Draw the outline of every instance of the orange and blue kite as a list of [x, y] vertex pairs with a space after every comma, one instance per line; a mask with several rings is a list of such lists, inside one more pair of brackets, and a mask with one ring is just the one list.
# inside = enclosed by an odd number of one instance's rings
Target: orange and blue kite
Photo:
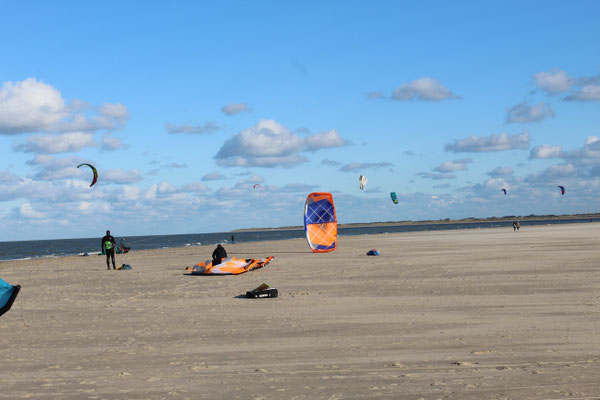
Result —
[[337, 239], [337, 221], [333, 199], [331, 193], [317, 193], [310, 193], [306, 199], [304, 215], [304, 222], [306, 235], [309, 246], [313, 252], [328, 252], [336, 249]]

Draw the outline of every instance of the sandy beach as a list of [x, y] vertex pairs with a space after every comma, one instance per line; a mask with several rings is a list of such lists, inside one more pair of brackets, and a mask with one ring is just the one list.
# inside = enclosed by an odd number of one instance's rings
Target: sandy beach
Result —
[[[131, 264], [131, 271], [107, 271], [104, 256], [70, 257], [0, 262], [0, 277], [23, 288], [12, 309], [0, 319], [0, 398], [65, 399], [499, 399], [600, 399], [600, 264], [600, 223], [525, 227], [516, 233], [510, 228], [404, 233], [341, 237], [336, 252], [313, 255], [303, 239], [227, 245], [228, 254], [240, 257], [276, 257], [266, 268], [235, 276], [185, 276], [185, 267], [209, 258], [214, 246], [142, 251], [117, 256], [117, 264]], [[281, 295], [273, 299], [247, 299], [239, 296], [264, 282], [278, 289]], [[373, 247], [381, 250], [381, 257], [369, 257], [364, 254]]]

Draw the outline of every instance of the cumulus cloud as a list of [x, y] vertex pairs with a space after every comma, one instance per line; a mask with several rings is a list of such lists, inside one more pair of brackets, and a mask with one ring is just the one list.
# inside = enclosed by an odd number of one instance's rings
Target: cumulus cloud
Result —
[[530, 151], [529, 159], [541, 159], [560, 158], [563, 154], [563, 148], [560, 146], [545, 145], [541, 145], [534, 148]]
[[528, 131], [523, 131], [522, 133], [511, 135], [507, 133], [495, 134], [485, 137], [471, 136], [445, 145], [445, 151], [451, 151], [456, 153], [463, 152], [491, 152], [504, 151], [518, 149], [528, 149], [530, 145], [530, 139]]
[[511, 167], [497, 167], [491, 171], [487, 172], [487, 176], [488, 175], [493, 178], [508, 177], [512, 176], [513, 175], [513, 171]]
[[600, 101], [600, 85], [585, 85], [582, 89], [573, 91], [572, 93], [564, 98], [565, 101]]
[[573, 78], [569, 77], [567, 73], [561, 70], [555, 69], [554, 70], [537, 73], [533, 75], [537, 87], [552, 95], [562, 93], [569, 91], [575, 82]]
[[123, 145], [122, 140], [118, 138], [113, 137], [110, 133], [104, 133], [100, 141], [101, 150], [106, 150], [110, 151], [120, 149]]
[[415, 175], [428, 179], [438, 180], [449, 179], [453, 179], [457, 177], [454, 174], [446, 173], [420, 172]]
[[340, 162], [332, 160], [327, 159], [323, 159], [320, 163], [321, 165], [330, 166], [340, 166], [341, 164]]
[[290, 167], [304, 162], [308, 159], [298, 153], [313, 151], [325, 148], [340, 147], [348, 143], [334, 130], [318, 134], [301, 137], [291, 132], [280, 124], [272, 120], [260, 120], [255, 126], [242, 131], [225, 141], [215, 157], [219, 165], [226, 166], [241, 166], [272, 167], [279, 166]]
[[529, 175], [525, 178], [525, 182], [532, 184], [555, 184], [557, 180], [576, 176], [578, 172], [576, 167], [573, 164], [567, 163], [563, 164], [549, 166], [542, 172]]
[[0, 90], [0, 134], [11, 134], [45, 132], [66, 132], [108, 130], [113, 130], [124, 126], [129, 118], [129, 113], [126, 107], [121, 104], [104, 103], [101, 107], [94, 107], [83, 101], [74, 100], [68, 105], [62, 97], [60, 91], [48, 84], [33, 78], [18, 82], [4, 82]]
[[13, 144], [13, 149], [17, 151], [38, 153], [51, 154], [70, 152], [75, 152], [87, 147], [95, 147], [99, 145], [95, 142], [92, 133], [75, 132], [71, 133], [39, 135], [30, 136], [23, 142]]
[[222, 126], [218, 126], [214, 121], [208, 121], [201, 125], [192, 125], [188, 123], [181, 125], [177, 125], [169, 123], [164, 124], [166, 131], [170, 134], [177, 134], [181, 133], [190, 134], [206, 134], [210, 133], [215, 132], [223, 128]]
[[250, 109], [247, 104], [248, 103], [231, 103], [226, 105], [221, 108], [221, 111], [228, 116], [232, 116], [240, 113], [245, 111], [249, 111]]
[[209, 173], [204, 175], [201, 179], [203, 181], [209, 181], [222, 180], [226, 179], [226, 176], [217, 171], [215, 172]]
[[474, 162], [471, 158], [466, 158], [464, 159], [454, 160], [445, 162], [434, 168], [434, 171], [442, 173], [447, 173], [462, 170], [466, 170], [467, 168], [466, 164]]
[[459, 98], [452, 92], [438, 81], [429, 77], [424, 77], [408, 83], [406, 83], [394, 89], [392, 96], [392, 100], [403, 101], [412, 100], [435, 101], [439, 101], [447, 99]]
[[523, 123], [538, 122], [544, 119], [555, 115], [550, 105], [549, 104], [541, 103], [536, 106], [531, 106], [525, 101], [505, 110], [507, 114], [506, 119], [506, 123]]
[[127, 171], [118, 168], [114, 169], [103, 171], [101, 177], [103, 182], [121, 184], [129, 184], [141, 181], [143, 179], [140, 173], [135, 169], [131, 169]]
[[392, 163], [388, 162], [361, 163], [356, 162], [351, 162], [346, 164], [340, 168], [340, 171], [345, 172], [358, 172], [367, 169], [392, 168], [394, 166]]

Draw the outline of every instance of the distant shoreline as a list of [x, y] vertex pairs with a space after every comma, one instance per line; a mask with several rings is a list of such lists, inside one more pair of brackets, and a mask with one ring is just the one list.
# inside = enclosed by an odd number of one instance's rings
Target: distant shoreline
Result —
[[[424, 220], [414, 221], [410, 220], [406, 221], [393, 221], [362, 223], [356, 223], [338, 224], [338, 228], [355, 228], [372, 227], [395, 226], [420, 225], [437, 225], [463, 223], [506, 222], [519, 221], [533, 221], [546, 220], [550, 221], [574, 219], [600, 219], [600, 213], [587, 213], [585, 214], [553, 215], [506, 216], [500, 217], [476, 218], [472, 217], [468, 218], [458, 219]], [[245, 228], [233, 230], [232, 232], [247, 232], [270, 231], [304, 230], [304, 226], [286, 226], [282, 227]]]

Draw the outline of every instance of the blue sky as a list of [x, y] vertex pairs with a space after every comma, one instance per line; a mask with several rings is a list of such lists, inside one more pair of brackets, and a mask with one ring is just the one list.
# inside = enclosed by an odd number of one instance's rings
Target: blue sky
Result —
[[[228, 231], [239, 228], [301, 225], [304, 200], [311, 191], [332, 192], [340, 223], [518, 215], [596, 212], [600, 183], [600, 28], [597, 22], [600, 6], [597, 1], [555, 2], [182, 2], [29, 2], [3, 3], [0, 30], [0, 136], [0, 241], [98, 236], [109, 228], [118, 236]], [[99, 171], [99, 182], [90, 189], [91, 171], [75, 167], [82, 162], [92, 163]], [[359, 190], [359, 174], [369, 178], [365, 191]], [[388, 195], [397, 192], [400, 203], [394, 206]], [[556, 185], [568, 187], [563, 197]]]

